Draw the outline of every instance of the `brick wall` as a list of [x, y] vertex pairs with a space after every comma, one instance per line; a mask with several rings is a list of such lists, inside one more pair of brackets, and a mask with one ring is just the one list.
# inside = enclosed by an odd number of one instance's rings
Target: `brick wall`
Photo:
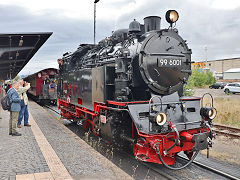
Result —
[[221, 60], [209, 61], [207, 63], [207, 68], [213, 69], [214, 70], [218, 73], [223, 73], [223, 72], [228, 70], [232, 68], [240, 68], [240, 58], [235, 58], [233, 59], [225, 59]]

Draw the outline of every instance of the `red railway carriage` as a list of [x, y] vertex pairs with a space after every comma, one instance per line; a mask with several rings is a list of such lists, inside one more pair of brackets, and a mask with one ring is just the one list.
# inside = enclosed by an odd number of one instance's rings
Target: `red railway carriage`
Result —
[[[166, 20], [170, 23], [170, 27], [165, 29], [160, 29], [160, 17], [154, 16], [145, 17], [143, 26], [135, 20], [129, 24], [129, 29], [121, 29], [114, 32], [112, 36], [99, 42], [98, 44], [81, 44], [75, 52], [71, 53], [65, 53], [62, 59], [57, 60], [59, 64], [58, 99], [58, 107], [61, 111], [61, 117], [76, 121], [85, 128], [92, 131], [95, 135], [100, 136], [108, 141], [121, 147], [130, 146], [132, 147], [135, 158], [141, 161], [163, 164], [166, 168], [177, 170], [185, 167], [192, 162], [200, 150], [207, 149], [212, 146], [212, 139], [214, 135], [211, 129], [212, 120], [215, 118], [217, 112], [213, 105], [213, 99], [211, 95], [212, 103], [204, 105], [203, 102], [204, 97], [183, 97], [183, 88], [191, 74], [191, 50], [179, 34], [177, 29], [172, 27], [172, 24], [176, 22], [178, 18], [178, 13], [173, 10], [169, 10], [166, 14]], [[174, 167], [175, 157], [180, 152], [184, 152], [189, 159], [187, 163], [180, 167]]]
[[28, 76], [23, 79], [31, 84], [31, 88], [28, 90], [28, 94], [36, 100], [43, 103], [56, 103], [57, 97], [57, 92], [56, 79], [58, 72], [58, 70], [54, 68], [47, 68], [49, 69], [45, 69], [33, 74]]

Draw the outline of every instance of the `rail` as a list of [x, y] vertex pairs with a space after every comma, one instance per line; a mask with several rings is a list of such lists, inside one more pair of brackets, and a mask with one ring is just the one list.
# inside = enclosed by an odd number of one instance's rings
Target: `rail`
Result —
[[[240, 180], [239, 178], [229, 174], [222, 171], [209, 166], [201, 163], [197, 161], [194, 161], [191, 163], [197, 166], [212, 172], [221, 176], [229, 179]], [[149, 169], [155, 173], [158, 174], [166, 179], [173, 180], [178, 179], [169, 174], [154, 166], [150, 163], [140, 162], [140, 164], [141, 164]], [[230, 127], [222, 125], [214, 125], [215, 128], [219, 128], [227, 130], [231, 130], [236, 132], [240, 132], [240, 129], [238, 128]], [[61, 114], [59, 112], [50, 106], [45, 105], [45, 107], [57, 113], [57, 114]], [[127, 154], [129, 153], [121, 152], [130, 158], [136, 159], [134, 157], [134, 156]], [[181, 160], [187, 161], [188, 159], [184, 157], [180, 156], [178, 156], [176, 157], [183, 159]], [[216, 133], [216, 130], [215, 131]]]
[[[193, 161], [193, 165], [194, 164], [200, 167], [208, 170], [214, 173], [229, 179], [238, 180], [240, 180], [240, 179], [234, 176], [229, 174], [222, 171], [209, 166], [201, 163], [197, 161]], [[187, 161], [188, 159], [184, 157], [180, 156], [178, 156], [178, 157]]]
[[224, 125], [216, 124], [214, 124], [213, 127], [213, 131], [217, 134], [221, 135], [225, 135], [233, 138], [240, 138], [240, 128], [232, 127]]

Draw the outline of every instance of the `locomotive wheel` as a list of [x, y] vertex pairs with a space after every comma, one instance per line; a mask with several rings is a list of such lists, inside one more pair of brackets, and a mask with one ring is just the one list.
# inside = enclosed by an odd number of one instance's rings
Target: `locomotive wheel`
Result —
[[89, 131], [90, 127], [90, 123], [86, 120], [87, 121], [83, 121], [82, 124], [83, 128]]
[[122, 139], [121, 136], [123, 134], [130, 134], [128, 133], [127, 133], [127, 129], [132, 126], [129, 126], [128, 123], [127, 118], [124, 113], [120, 112], [113, 111], [109, 111], [107, 114], [106, 119], [107, 117], [107, 122], [103, 124], [104, 123], [100, 123], [100, 135], [105, 139], [115, 145], [121, 148], [130, 146], [129, 145], [129, 143]]
[[120, 138], [119, 139], [121, 128], [120, 129], [121, 123], [121, 119], [119, 118], [121, 118], [119, 113], [115, 112], [110, 112], [107, 116], [107, 120], [110, 126], [111, 136], [109, 133], [109, 138], [113, 139], [112, 140], [112, 144], [113, 143], [117, 145], [119, 144], [118, 142]]
[[191, 152], [187, 151], [184, 151], [184, 153], [188, 158], [190, 161], [192, 158], [193, 154], [192, 150]]
[[94, 124], [92, 128], [93, 133], [98, 136], [100, 132], [100, 128], [99, 123], [100, 117], [98, 116], [94, 118]]

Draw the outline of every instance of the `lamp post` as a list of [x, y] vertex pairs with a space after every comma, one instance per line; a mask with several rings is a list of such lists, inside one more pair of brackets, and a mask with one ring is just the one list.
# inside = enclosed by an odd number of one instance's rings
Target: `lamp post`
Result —
[[99, 1], [100, 0], [95, 0], [94, 3], [94, 45], [95, 43], [96, 29], [96, 5]]
[[205, 62], [206, 66], [205, 64], [206, 71], [207, 69], [207, 49], [208, 51], [207, 46], [205, 46]]

